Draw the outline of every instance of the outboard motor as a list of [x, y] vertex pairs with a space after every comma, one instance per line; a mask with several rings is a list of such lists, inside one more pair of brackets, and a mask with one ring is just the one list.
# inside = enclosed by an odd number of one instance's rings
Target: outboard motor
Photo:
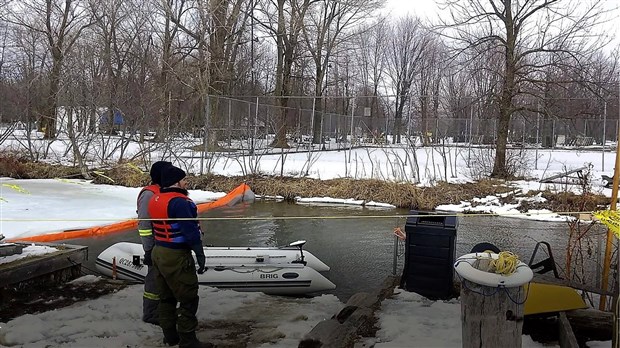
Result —
[[304, 265], [304, 266], [308, 263], [304, 260], [303, 249], [303, 245], [305, 245], [306, 241], [304, 240], [298, 240], [300, 241], [296, 241], [289, 244], [289, 246], [294, 247], [298, 247], [300, 251], [301, 259], [292, 261], [292, 263], [300, 263]]
[[135, 266], [140, 266], [141, 264], [141, 256], [139, 255], [132, 255], [132, 264]]

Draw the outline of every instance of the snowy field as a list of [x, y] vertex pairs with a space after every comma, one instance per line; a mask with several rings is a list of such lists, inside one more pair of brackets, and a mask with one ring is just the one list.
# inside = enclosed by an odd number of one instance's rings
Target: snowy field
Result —
[[[123, 160], [134, 160], [143, 165], [145, 171], [149, 164], [158, 160], [167, 160], [191, 173], [198, 174], [211, 173], [232, 176], [258, 174], [327, 179], [347, 177], [357, 179], [373, 179], [417, 183], [423, 185], [431, 185], [437, 181], [464, 182], [482, 178], [493, 165], [493, 152], [490, 148], [452, 143], [450, 139], [441, 144], [430, 147], [420, 147], [419, 141], [410, 143], [403, 137], [403, 144], [389, 145], [375, 145], [354, 143], [355, 146], [368, 146], [359, 148], [350, 148], [351, 142], [337, 143], [332, 139], [324, 145], [324, 152], [318, 144], [309, 147], [290, 142], [292, 148], [284, 150], [268, 148], [271, 139], [256, 139], [253, 143], [257, 151], [250, 155], [250, 141], [221, 143], [225, 151], [208, 153], [203, 158], [199, 139], [189, 138], [170, 139], [167, 143], [157, 143], [146, 141], [142, 143], [116, 136], [99, 135], [87, 141], [78, 142], [79, 152], [89, 166], [93, 168], [106, 167]], [[601, 174], [612, 175], [615, 159], [614, 144], [608, 143], [604, 153], [601, 147], [593, 147], [545, 149], [509, 149], [508, 156], [517, 168], [516, 174], [536, 182], [542, 178], [588, 165], [592, 166], [592, 177], [595, 187], [601, 183]], [[39, 139], [41, 133], [34, 133], [32, 141], [26, 141], [25, 135], [15, 130], [15, 134], [0, 144], [0, 151], [9, 151], [27, 154], [46, 162], [74, 165], [70, 141], [61, 135], [54, 141]]]

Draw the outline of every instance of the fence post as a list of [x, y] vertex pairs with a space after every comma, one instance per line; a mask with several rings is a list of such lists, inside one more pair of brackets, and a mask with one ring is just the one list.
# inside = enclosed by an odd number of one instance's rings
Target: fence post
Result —
[[[254, 125], [254, 133], [252, 138], [253, 140], [252, 152], [254, 155], [255, 149], [255, 143], [254, 143], [257, 136], [258, 119], [259, 109], [259, 98], [257, 95], [256, 100], [255, 114]], [[268, 131], [267, 127], [265, 127], [267, 131]]]
[[232, 135], [232, 124], [231, 119], [232, 109], [231, 111], [232, 105], [232, 99], [229, 99], [228, 108], [228, 143], [229, 149], [232, 145], [232, 139], [231, 141]]
[[200, 174], [203, 175], [205, 174], [204, 169], [204, 161], [207, 155], [208, 151], [208, 135], [210, 128], [209, 124], [211, 107], [210, 102], [210, 95], [207, 94], [206, 97], [205, 110], [204, 115], [205, 113], [205, 122], [203, 136], [203, 140], [204, 144], [203, 153], [200, 160]]
[[605, 154], [606, 134], [606, 129], [607, 109], [607, 102], [605, 99], [604, 103], [603, 126], [602, 147], [602, 166], [601, 170], [605, 172]]
[[[349, 150], [349, 158], [348, 160], [350, 164], [351, 162], [352, 150], [354, 135], [353, 136], [354, 130], [354, 121], [355, 101], [355, 97], [353, 97], [352, 99], [351, 106], [352, 104], [351, 113], [351, 124], [350, 131], [351, 135]], [[386, 131], [386, 138], [388, 133]], [[387, 131], [387, 126], [386, 129]]]
[[[537, 115], [536, 134], [536, 139], [535, 158], [535, 168], [537, 171], [538, 167], [538, 156], [539, 140], [539, 136], [540, 118], [540, 114], [538, 110], [537, 111]], [[539, 103], [537, 108], [538, 109], [539, 109]]]
[[555, 125], [556, 119], [552, 120], [552, 148], [555, 149], [556, 147], [555, 130]]

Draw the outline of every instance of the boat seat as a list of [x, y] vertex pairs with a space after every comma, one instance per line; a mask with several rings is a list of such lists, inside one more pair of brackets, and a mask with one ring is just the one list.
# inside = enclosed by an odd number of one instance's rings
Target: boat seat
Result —
[[536, 273], [540, 274], [544, 274], [555, 269], [555, 262], [551, 258], [547, 258], [547, 259], [541, 261], [534, 264], [529, 265], [530, 268]]
[[604, 185], [605, 188], [612, 188], [614, 178], [606, 175], [601, 175], [602, 180], [605, 182]]
[[[560, 279], [559, 275], [550, 245], [548, 242], [542, 241], [536, 243], [534, 250], [530, 259], [528, 265], [535, 273], [540, 274], [544, 274], [553, 271], [555, 278]], [[547, 255], [549, 255], [547, 258], [535, 263], [534, 264], [534, 260], [539, 248], [541, 245], [545, 246], [547, 250]]]
[[495, 253], [500, 253], [500, 249], [496, 246], [493, 244], [486, 242], [476, 244], [471, 250], [470, 253], [480, 253], [488, 251], [491, 251]]

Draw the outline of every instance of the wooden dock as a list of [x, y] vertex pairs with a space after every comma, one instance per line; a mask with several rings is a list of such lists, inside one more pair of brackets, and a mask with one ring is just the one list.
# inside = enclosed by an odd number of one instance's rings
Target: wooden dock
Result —
[[[73, 279], [80, 275], [82, 262], [88, 258], [88, 247], [75, 245], [63, 244], [36, 243], [36, 245], [52, 247], [58, 249], [58, 251], [39, 255], [34, 255], [18, 259], [11, 262], [0, 264], [0, 289], [9, 286], [21, 286], [30, 282], [41, 282], [58, 283]], [[31, 244], [15, 243], [13, 244], [22, 244], [24, 247]]]

